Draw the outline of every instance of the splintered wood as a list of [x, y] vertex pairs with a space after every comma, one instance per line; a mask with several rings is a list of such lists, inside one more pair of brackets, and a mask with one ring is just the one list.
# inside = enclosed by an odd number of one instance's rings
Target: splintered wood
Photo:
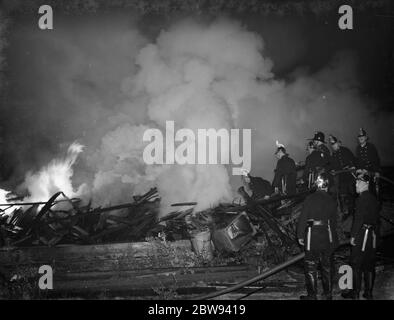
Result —
[[153, 188], [145, 194], [134, 198], [134, 202], [105, 208], [92, 208], [90, 203], [86, 205], [81, 205], [81, 201], [74, 199], [58, 200], [61, 196], [66, 197], [60, 192], [56, 193], [45, 203], [32, 203], [29, 208], [25, 209], [26, 204], [22, 203], [9, 204], [8, 209], [13, 206], [17, 208], [9, 215], [0, 215], [0, 222], [2, 242], [9, 246], [44, 245], [52, 246], [60, 244], [90, 244], [106, 242], [113, 242], [125, 240], [136, 241], [148, 235], [158, 227], [156, 219], [159, 207], [159, 200], [157, 196], [157, 189]]
[[291, 227], [273, 215], [272, 209], [289, 215], [283, 210], [276, 210], [280, 204], [281, 198], [261, 202], [249, 203], [243, 206], [230, 204], [224, 204], [212, 209], [196, 213], [192, 211], [196, 202], [176, 203], [171, 207], [184, 209], [169, 213], [158, 220], [160, 199], [156, 188], [152, 188], [146, 194], [133, 197], [134, 202], [108, 207], [92, 208], [91, 203], [84, 204], [78, 199], [69, 199], [61, 192], [54, 194], [47, 202], [29, 203], [11, 203], [1, 209], [8, 210], [15, 208], [11, 214], [5, 215], [0, 215], [1, 245], [14, 246], [21, 246], [40, 245], [53, 246], [61, 244], [89, 244], [144, 241], [148, 237], [162, 236], [167, 240], [189, 239], [191, 232], [208, 229], [213, 229], [230, 218], [235, 214], [246, 211], [253, 222], [261, 225], [265, 235], [267, 229], [271, 230], [280, 238], [282, 243], [289, 244], [294, 240]]

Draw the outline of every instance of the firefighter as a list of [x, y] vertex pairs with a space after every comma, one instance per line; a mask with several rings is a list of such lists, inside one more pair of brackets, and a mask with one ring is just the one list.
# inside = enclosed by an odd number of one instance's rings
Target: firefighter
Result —
[[358, 136], [358, 140], [359, 144], [356, 149], [356, 161], [357, 173], [361, 173], [364, 174], [368, 173], [373, 176], [373, 180], [370, 181], [370, 191], [374, 193], [378, 196], [379, 194], [379, 185], [378, 180], [380, 176], [380, 159], [376, 148], [373, 144], [368, 141], [369, 139], [366, 132], [363, 128], [360, 128]]
[[[349, 215], [353, 215], [354, 211], [355, 187], [355, 180], [351, 172], [351, 171], [355, 169], [355, 164], [356, 160], [352, 152], [347, 148], [342, 146], [340, 141], [334, 136], [330, 134], [329, 141], [332, 149], [331, 164], [331, 174], [335, 177], [336, 181], [336, 192], [339, 198], [340, 210], [343, 215], [342, 219], [345, 220]], [[346, 170], [350, 170], [347, 173]]]
[[275, 192], [279, 191], [283, 194], [288, 195], [294, 195], [296, 192], [296, 182], [297, 176], [296, 169], [296, 165], [293, 159], [289, 157], [284, 146], [284, 145], [277, 143], [277, 148], [275, 154], [278, 160], [272, 185], [275, 189]]
[[314, 135], [314, 136], [311, 140], [313, 141], [315, 145], [317, 150], [323, 153], [323, 155], [325, 158], [326, 164], [326, 168], [327, 168], [330, 161], [330, 152], [327, 146], [326, 145], [324, 132], [317, 131]]
[[322, 152], [318, 151], [314, 141], [310, 141], [307, 147], [309, 155], [306, 158], [305, 162], [305, 166], [303, 176], [303, 181], [306, 181], [309, 189], [313, 187], [315, 181], [318, 174], [324, 171], [327, 164], [326, 158]]
[[359, 299], [359, 295], [361, 290], [362, 275], [364, 278], [364, 292], [363, 297], [367, 299], [373, 299], [372, 293], [374, 284], [375, 274], [375, 259], [377, 238], [379, 218], [380, 206], [376, 198], [369, 190], [370, 176], [362, 174], [357, 177], [356, 184], [356, 190], [359, 195], [356, 201], [356, 205], [355, 218], [352, 226], [350, 242], [352, 246], [350, 261], [353, 273], [353, 289], [346, 293], [342, 294], [343, 298]]
[[250, 199], [256, 201], [264, 199], [268, 199], [273, 193], [273, 189], [270, 182], [260, 177], [255, 177], [250, 175], [250, 173], [245, 170], [241, 176], [243, 184], [238, 190], [238, 193], [241, 194], [245, 201], [249, 201]]
[[332, 300], [333, 254], [338, 243], [338, 239], [336, 231], [336, 201], [328, 194], [329, 182], [329, 178], [327, 173], [322, 173], [317, 176], [316, 183], [317, 191], [307, 197], [304, 203], [299, 219], [297, 229], [297, 236], [299, 244], [303, 246], [305, 251], [304, 266], [307, 295], [301, 296], [300, 299], [305, 300], [317, 300], [317, 290], [318, 268], [320, 264], [323, 290], [323, 299]]

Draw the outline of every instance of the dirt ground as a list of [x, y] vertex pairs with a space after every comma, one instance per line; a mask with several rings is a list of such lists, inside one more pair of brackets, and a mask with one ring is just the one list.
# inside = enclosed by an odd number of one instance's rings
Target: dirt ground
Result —
[[[246, 300], [298, 300], [300, 295], [305, 294], [305, 290], [303, 280], [298, 275], [288, 276], [293, 278], [293, 284], [291, 281], [286, 285], [279, 287], [267, 287], [255, 293], [248, 295], [243, 293], [229, 294], [215, 298], [218, 300], [228, 300], [232, 299], [239, 300], [239, 299]], [[394, 266], [386, 266], [384, 267], [378, 267], [374, 289], [374, 300], [394, 300]], [[334, 288], [334, 300], [344, 300], [341, 296], [339, 287]], [[319, 292], [321, 292], [321, 285], [319, 281]], [[362, 301], [365, 298], [359, 297]]]

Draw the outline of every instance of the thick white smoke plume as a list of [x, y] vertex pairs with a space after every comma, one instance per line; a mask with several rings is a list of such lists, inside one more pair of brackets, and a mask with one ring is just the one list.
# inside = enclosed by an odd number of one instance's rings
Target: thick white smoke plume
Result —
[[81, 41], [74, 43], [70, 34], [55, 42], [46, 39], [46, 48], [51, 48], [54, 43], [62, 49], [64, 64], [54, 63], [52, 75], [60, 77], [57, 86], [63, 88], [57, 96], [52, 97], [51, 106], [65, 97], [84, 112], [68, 115], [62, 110], [62, 116], [70, 125], [70, 136], [81, 135], [86, 151], [81, 155], [87, 166], [75, 168], [75, 177], [89, 185], [85, 195], [87, 199], [91, 197], [97, 206], [130, 201], [131, 195], [144, 192], [156, 185], [162, 198], [162, 215], [169, 211], [168, 205], [175, 202], [198, 201], [197, 210], [203, 210], [224, 201], [231, 201], [236, 187], [240, 182], [238, 177], [233, 177], [228, 167], [221, 165], [145, 165], [142, 156], [144, 148], [143, 135], [148, 128], [158, 128], [164, 130], [166, 121], [175, 121], [175, 129], [188, 128], [195, 131], [200, 128], [252, 129], [252, 173], [271, 180], [276, 160], [273, 155], [276, 140], [284, 143], [291, 156], [297, 161], [304, 160], [306, 139], [311, 138], [317, 129], [335, 135], [354, 151], [358, 127], [364, 127], [377, 146], [385, 163], [392, 161], [393, 136], [385, 133], [392, 130], [393, 115], [376, 113], [372, 103], [361, 96], [355, 71], [357, 61], [351, 52], [342, 52], [334, 56], [331, 63], [319, 71], [311, 74], [302, 69], [293, 71], [289, 81], [275, 78], [272, 59], [265, 56], [263, 39], [234, 20], [221, 19], [208, 24], [187, 20], [161, 32], [151, 44], [133, 29], [127, 30], [122, 26], [113, 30], [116, 35], [122, 29], [122, 36], [112, 39], [108, 30], [111, 48], [106, 47], [103, 34], [89, 28], [78, 30], [78, 37], [90, 39], [89, 45]]
[[[155, 44], [149, 44], [141, 50], [136, 60], [140, 70], [135, 77], [125, 80], [123, 88], [129, 86], [129, 90], [135, 99], [141, 95], [147, 96], [148, 117], [152, 126], [164, 129], [166, 120], [175, 121], [176, 129], [187, 128], [194, 130], [207, 128], [222, 129], [237, 128], [238, 98], [237, 91], [244, 94], [247, 85], [254, 85], [257, 77], [263, 80], [270, 79], [271, 60], [262, 57], [263, 41], [258, 36], [245, 30], [237, 23], [222, 20], [207, 26], [200, 25], [190, 21], [184, 22], [165, 32], [161, 33]], [[96, 177], [94, 185], [96, 190], [104, 189], [119, 190], [114, 184], [119, 182], [116, 175], [126, 183], [134, 184], [139, 182], [142, 186], [145, 179], [156, 181], [162, 199], [163, 210], [169, 210], [167, 206], [174, 202], [195, 201], [199, 204], [194, 209], [201, 210], [216, 205], [221, 201], [232, 201], [232, 192], [228, 170], [224, 165], [166, 165], [154, 169], [146, 167], [155, 177], [147, 172], [135, 171], [141, 163], [143, 146], [141, 137], [144, 131], [124, 125], [104, 138], [100, 159], [106, 159], [120, 155], [116, 162], [110, 162], [109, 170], [100, 170]], [[123, 140], [126, 145], [120, 147], [121, 153], [116, 150], [118, 145], [123, 145]], [[112, 201], [114, 195], [106, 193]], [[134, 165], [130, 165], [130, 161], [135, 161]]]
[[[222, 20], [208, 26], [198, 25], [191, 21], [186, 21], [167, 31], [161, 33], [155, 45], [149, 45], [142, 49], [136, 61], [141, 68], [133, 84], [135, 94], [145, 92], [150, 98], [148, 108], [149, 118], [163, 128], [166, 120], [173, 120], [178, 128], [189, 128], [196, 131], [201, 128], [228, 129], [237, 127], [237, 102], [231, 94], [223, 89], [238, 88], [258, 77], [265, 79], [270, 76], [271, 61], [263, 58], [260, 52], [263, 48], [263, 42], [255, 35], [242, 29], [239, 24]], [[223, 165], [197, 165], [183, 166], [175, 165], [158, 177], [159, 190], [165, 195], [165, 203], [180, 201], [198, 201], [197, 210], [216, 205], [220, 201], [230, 201], [232, 196], [228, 172]]]
[[[338, 54], [329, 66], [313, 75], [304, 74], [300, 71], [294, 73], [292, 82], [287, 83], [273, 78], [271, 60], [263, 57], [264, 42], [258, 35], [248, 31], [236, 22], [222, 19], [206, 26], [190, 21], [185, 21], [160, 34], [156, 43], [145, 46], [137, 57], [136, 62], [140, 69], [136, 76], [125, 80], [123, 88], [129, 90], [134, 98], [142, 96], [147, 97], [148, 115], [150, 126], [164, 129], [166, 120], [173, 120], [178, 128], [189, 128], [195, 130], [199, 128], [253, 128], [253, 151], [252, 172], [271, 179], [274, 162], [273, 154], [276, 139], [284, 142], [297, 162], [304, 159], [305, 139], [313, 136], [314, 131], [320, 130], [338, 135], [343, 142], [353, 148], [358, 127], [363, 126], [370, 131], [372, 138], [376, 138], [380, 127], [389, 124], [382, 119], [373, 119], [372, 114], [359, 94], [353, 57], [350, 53]], [[127, 125], [111, 133], [103, 139], [103, 149], [113, 146], [105, 152], [110, 157], [121, 156], [116, 162], [109, 162], [110, 172], [98, 172], [95, 182], [98, 189], [110, 185], [111, 190], [118, 192], [119, 187], [112, 183], [115, 174], [126, 183], [142, 183], [148, 178], [156, 183], [163, 198], [164, 209], [169, 204], [182, 201], [198, 201], [197, 210], [212, 206], [221, 201], [229, 201], [233, 195], [230, 180], [229, 171], [222, 165], [185, 166], [175, 165], [158, 168], [149, 175], [141, 162], [141, 137], [143, 128], [133, 127]], [[116, 146], [126, 139], [126, 145], [117, 152]], [[386, 140], [379, 145], [382, 149], [390, 141]], [[109, 196], [113, 200], [114, 193], [110, 191]], [[138, 173], [134, 170], [142, 165]], [[135, 163], [130, 166], [132, 157]], [[108, 139], [114, 140], [109, 144]]]

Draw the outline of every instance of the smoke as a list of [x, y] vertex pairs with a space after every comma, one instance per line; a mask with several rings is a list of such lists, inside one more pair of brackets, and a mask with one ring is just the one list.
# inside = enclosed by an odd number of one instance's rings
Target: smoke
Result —
[[[7, 30], [9, 21], [5, 17], [1, 9], [0, 10], [0, 107], [2, 104], [2, 97], [4, 93], [5, 81], [4, 70], [6, 62], [5, 59], [5, 50], [8, 44], [7, 40], [6, 35]], [[0, 180], [2, 180], [2, 172], [4, 171], [3, 150], [4, 142], [3, 133], [4, 131], [0, 123]], [[0, 202], [4, 202], [6, 192], [0, 191]]]
[[[155, 168], [147, 167], [144, 162], [142, 156], [144, 145], [142, 137], [145, 131], [149, 128], [144, 125], [131, 126], [128, 122], [107, 133], [102, 139], [101, 145], [87, 160], [88, 164], [95, 172], [92, 185], [91, 194], [95, 203], [105, 205], [127, 201], [134, 194], [140, 194], [147, 191], [148, 188], [155, 186], [154, 182], [158, 174], [155, 170]], [[160, 171], [160, 167], [156, 169]]]
[[[8, 23], [7, 18], [6, 20], [1, 10], [0, 11], [0, 73], [2, 73], [5, 61], [4, 52], [4, 50], [7, 44], [6, 37], [6, 30]], [[0, 83], [0, 89], [1, 87], [1, 81]]]
[[[6, 64], [5, 50], [6, 50], [8, 43], [7, 38], [7, 34], [9, 26], [9, 20], [6, 18], [1, 9], [0, 10], [0, 94], [2, 94], [4, 89], [5, 81], [4, 71]], [[1, 136], [2, 132], [2, 128], [0, 126], [0, 145], [3, 141], [3, 140]]]
[[[173, 120], [178, 128], [190, 128], [196, 133], [199, 128], [229, 129], [236, 127], [237, 115], [236, 101], [228, 94], [221, 92], [220, 88], [241, 85], [259, 77], [266, 79], [270, 77], [271, 61], [262, 57], [259, 53], [263, 48], [263, 41], [254, 34], [243, 29], [239, 23], [221, 20], [207, 26], [187, 20], [160, 34], [155, 44], [151, 44], [142, 49], [136, 61], [141, 68], [134, 81], [134, 95], [144, 91], [149, 97], [148, 112], [150, 119], [163, 129], [166, 120]], [[196, 210], [204, 209], [216, 205], [221, 201], [230, 201], [232, 196], [228, 170], [222, 165], [195, 165], [185, 166], [175, 165], [158, 177], [159, 192], [165, 195], [163, 204], [164, 206], [177, 201], [194, 201], [198, 203]], [[230, 144], [223, 147], [228, 152]]]
[[[79, 138], [86, 147], [74, 169], [73, 185], [68, 184], [68, 191], [73, 194], [82, 194], [86, 199], [91, 198], [96, 206], [129, 201], [132, 195], [142, 193], [156, 185], [162, 198], [162, 214], [168, 213], [171, 202], [197, 201], [196, 210], [203, 210], [224, 201], [231, 201], [236, 187], [240, 182], [226, 165], [145, 165], [142, 156], [146, 144], [141, 137], [149, 127], [164, 130], [166, 121], [175, 121], [175, 129], [188, 128], [196, 132], [199, 128], [252, 129], [252, 174], [272, 179], [275, 160], [273, 154], [276, 140], [284, 144], [292, 157], [297, 161], [304, 160], [306, 139], [311, 138], [316, 130], [335, 135], [354, 151], [358, 127], [364, 127], [379, 150], [384, 163], [392, 162], [393, 135], [387, 134], [392, 128], [393, 115], [379, 113], [376, 104], [361, 94], [362, 85], [358, 80], [357, 70], [367, 66], [359, 66], [355, 53], [344, 51], [333, 55], [331, 62], [319, 70], [312, 73], [300, 68], [287, 75], [287, 80], [277, 78], [273, 72], [275, 57], [267, 57], [264, 40], [259, 34], [249, 31], [239, 22], [228, 19], [219, 19], [210, 23], [202, 23], [189, 19], [179, 22], [160, 32], [155, 39], [146, 39], [124, 15], [118, 19], [101, 17], [99, 22], [93, 18], [74, 18], [71, 29], [59, 28], [56, 35], [20, 28], [14, 34], [15, 39], [21, 38], [34, 63], [29, 62], [15, 67], [23, 58], [20, 48], [13, 48], [22, 56], [11, 58], [15, 77], [19, 79], [18, 89], [23, 105], [34, 93], [37, 109], [13, 108], [7, 115], [34, 125], [10, 127], [8, 133], [19, 146], [19, 172], [25, 172], [47, 163], [59, 153], [60, 145]], [[34, 181], [40, 181], [42, 174], [29, 174], [25, 180], [34, 186]], [[71, 179], [70, 165], [63, 175]], [[28, 40], [40, 42], [39, 48]], [[58, 25], [63, 26], [62, 19], [58, 19]], [[86, 184], [82, 190], [74, 188]], [[26, 157], [30, 152], [34, 157]]]
[[[118, 14], [113, 13], [94, 16], [80, 16], [74, 17], [57, 14], [55, 29], [47, 32], [36, 27], [36, 18], [18, 21], [14, 21], [12, 31], [9, 36], [6, 76], [10, 83], [9, 98], [6, 104], [2, 106], [4, 116], [0, 120], [3, 127], [7, 156], [4, 160], [14, 170], [8, 175], [14, 184], [22, 180], [26, 172], [30, 170], [36, 171], [64, 151], [71, 142], [79, 140], [88, 147], [84, 153], [89, 154], [101, 143], [102, 136], [122, 123], [138, 123], [144, 120], [144, 114], [135, 99], [133, 103], [121, 89], [121, 80], [135, 72], [134, 58], [146, 40], [133, 25], [130, 17], [117, 19]], [[85, 171], [75, 176], [83, 182], [95, 173]]]
[[[343, 144], [354, 151], [356, 146], [358, 128], [362, 126], [366, 129], [374, 143], [376, 143], [384, 162], [392, 161], [392, 149], [393, 137], [387, 134], [392, 126], [393, 114], [381, 114], [374, 103], [360, 94], [360, 85], [357, 80], [356, 73], [356, 58], [352, 53], [342, 52], [335, 55], [329, 65], [314, 74], [308, 74], [301, 70], [294, 72], [290, 81], [286, 82], [279, 80], [259, 83], [252, 92], [248, 89], [249, 95], [242, 93], [239, 97], [239, 107], [243, 111], [240, 117], [240, 126], [248, 126], [255, 129], [253, 152], [254, 157], [252, 163], [257, 164], [256, 170], [266, 177], [272, 177], [274, 143], [276, 139], [285, 145], [293, 158], [297, 161], [305, 160], [305, 138], [313, 138], [313, 133], [318, 130], [325, 132], [326, 136], [333, 134], [342, 140]], [[269, 121], [261, 121], [261, 119], [269, 119]]]
[[[344, 144], [353, 147], [359, 126], [365, 127], [370, 133], [372, 139], [376, 138], [383, 155], [389, 153], [390, 137], [380, 137], [383, 127], [389, 128], [389, 118], [373, 117], [374, 110], [360, 94], [360, 87], [356, 75], [356, 58], [352, 53], [344, 52], [335, 55], [329, 65], [314, 74], [309, 74], [302, 70], [295, 71], [288, 82], [275, 79], [272, 72], [273, 62], [264, 56], [264, 42], [258, 35], [248, 31], [237, 22], [223, 19], [208, 25], [199, 24], [189, 19], [161, 33], [156, 42], [141, 49], [135, 61], [141, 69], [133, 79], [128, 79], [129, 90], [135, 98], [141, 95], [147, 96], [148, 117], [157, 127], [164, 129], [166, 120], [173, 120], [178, 128], [189, 128], [195, 131], [199, 128], [253, 128], [253, 172], [271, 180], [274, 164], [273, 154], [276, 138], [285, 145], [296, 160], [303, 160], [306, 140], [318, 129], [338, 136]], [[228, 169], [221, 165], [195, 166], [174, 165], [169, 168], [160, 168], [155, 171], [155, 181], [163, 198], [163, 211], [171, 203], [183, 201], [198, 201], [197, 210], [212, 206], [221, 201], [230, 201], [233, 195]], [[233, 178], [234, 184], [239, 182]]]
[[[384, 163], [392, 162], [392, 154], [393, 136], [389, 134], [393, 121], [393, 114], [381, 114], [374, 103], [360, 93], [361, 88], [356, 76], [356, 58], [352, 53], [342, 52], [335, 55], [328, 65], [314, 74], [307, 74], [301, 71], [294, 73], [291, 82], [277, 81], [261, 84], [253, 99], [243, 100], [240, 104], [241, 108], [251, 110], [242, 114], [242, 124], [256, 128], [254, 151], [254, 163], [261, 163], [268, 167], [259, 167], [262, 174], [268, 177], [273, 176], [268, 168], [273, 155], [266, 150], [274, 150], [273, 143], [275, 138], [285, 144], [292, 157], [297, 161], [305, 159], [304, 151], [305, 139], [313, 137], [313, 133], [318, 130], [325, 132], [326, 136], [333, 134], [342, 140], [343, 144], [354, 151], [357, 143], [357, 134], [359, 127], [365, 127], [373, 142], [377, 145]], [[261, 123], [256, 119], [270, 119]]]

